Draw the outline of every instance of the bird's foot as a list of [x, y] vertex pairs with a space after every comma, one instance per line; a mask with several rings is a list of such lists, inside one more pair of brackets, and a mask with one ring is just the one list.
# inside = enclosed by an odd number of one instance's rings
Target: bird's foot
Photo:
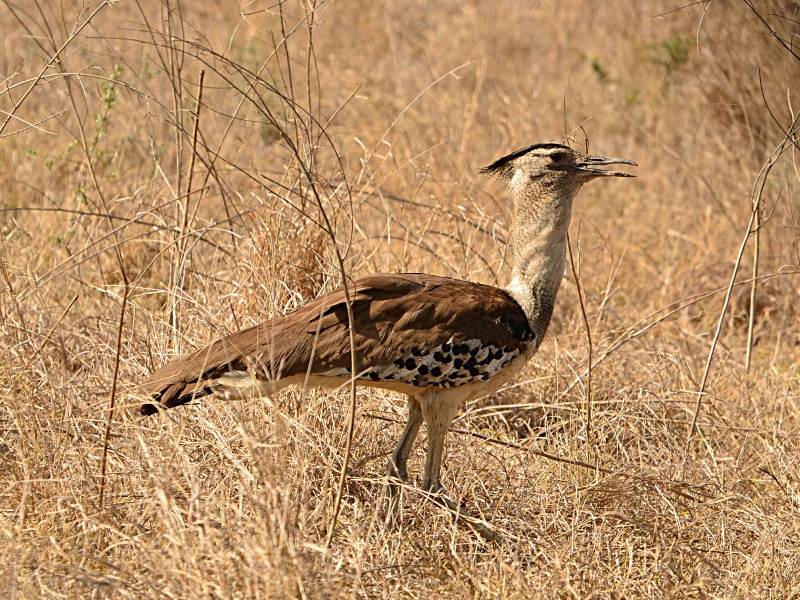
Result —
[[504, 537], [493, 529], [483, 520], [474, 516], [467, 510], [455, 502], [446, 494], [443, 486], [438, 482], [429, 482], [427, 488], [423, 483], [423, 487], [427, 492], [427, 496], [431, 499], [433, 503], [443, 508], [452, 514], [458, 522], [466, 524], [481, 537], [488, 542], [511, 548], [511, 546]]

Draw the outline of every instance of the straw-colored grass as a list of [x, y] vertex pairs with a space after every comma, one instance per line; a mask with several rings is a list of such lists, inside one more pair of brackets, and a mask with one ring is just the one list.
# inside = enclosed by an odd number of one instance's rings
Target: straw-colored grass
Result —
[[[268, 598], [275, 597], [797, 597], [800, 593], [800, 198], [798, 194], [799, 10], [794, 2], [474, 2], [202, 2], [143, 0], [107, 3], [6, 1], [0, 7], [5, 42], [0, 60], [0, 235], [0, 584], [4, 597]], [[347, 441], [348, 391], [290, 390], [259, 402], [205, 402], [145, 420], [136, 416], [137, 382], [159, 365], [228, 332], [289, 310], [342, 283], [342, 266], [349, 277], [376, 271], [424, 271], [502, 285], [510, 273], [506, 245], [510, 215], [503, 190], [477, 176], [478, 168], [516, 147], [567, 137], [575, 147], [638, 161], [638, 179], [592, 183], [578, 197], [570, 235], [579, 286], [568, 268], [550, 335], [522, 376], [499, 394], [467, 406], [450, 432], [443, 474], [449, 494], [513, 541], [519, 553], [488, 545], [416, 492], [423, 452], [415, 450], [399, 529], [383, 529], [384, 465], [406, 418], [402, 398], [361, 389], [341, 509], [330, 547], [325, 548]], [[730, 287], [756, 197], [761, 207]], [[756, 237], [759, 256], [754, 310], [749, 309]]]

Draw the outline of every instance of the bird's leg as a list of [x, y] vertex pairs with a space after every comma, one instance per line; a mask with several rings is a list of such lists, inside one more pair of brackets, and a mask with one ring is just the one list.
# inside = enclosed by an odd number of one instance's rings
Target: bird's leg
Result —
[[388, 476], [387, 505], [386, 513], [387, 521], [391, 526], [396, 520], [399, 506], [400, 494], [400, 484], [407, 479], [407, 462], [414, 442], [423, 419], [419, 400], [409, 395], [408, 400], [409, 416], [404, 430], [395, 449], [388, 462], [387, 472]]
[[404, 430], [400, 438], [397, 446], [392, 454], [388, 464], [388, 474], [390, 478], [395, 478], [405, 481], [407, 477], [407, 461], [422, 421], [422, 412], [419, 399], [409, 396], [408, 400], [409, 416]]
[[444, 488], [440, 481], [440, 472], [445, 436], [457, 413], [463, 397], [453, 396], [449, 397], [445, 395], [434, 393], [430, 393], [423, 396], [420, 402], [423, 416], [428, 428], [428, 447], [422, 485], [423, 490], [429, 493], [434, 503], [445, 508], [459, 521], [465, 523], [488, 542], [509, 546], [505, 539], [482, 520], [475, 517], [457, 504], [444, 493]]
[[428, 443], [422, 487], [425, 491], [436, 493], [443, 491], [443, 487], [440, 481], [440, 472], [445, 436], [457, 412], [461, 398], [457, 397], [452, 398], [436, 393], [429, 393], [422, 397], [421, 403], [422, 414], [428, 429]]

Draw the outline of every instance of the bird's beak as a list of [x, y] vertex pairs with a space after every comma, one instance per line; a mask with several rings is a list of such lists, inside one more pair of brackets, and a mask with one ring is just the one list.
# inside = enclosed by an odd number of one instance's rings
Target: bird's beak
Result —
[[574, 164], [577, 171], [595, 176], [633, 177], [636, 175], [621, 171], [600, 169], [595, 167], [600, 165], [623, 164], [638, 166], [637, 163], [631, 160], [620, 158], [609, 158], [597, 156], [586, 156]]

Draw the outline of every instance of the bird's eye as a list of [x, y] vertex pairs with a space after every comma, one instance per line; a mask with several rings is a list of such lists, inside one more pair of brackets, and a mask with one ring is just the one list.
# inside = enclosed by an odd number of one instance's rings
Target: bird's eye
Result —
[[557, 163], [562, 163], [566, 158], [567, 157], [566, 153], [560, 152], [555, 152], [557, 153], [550, 154], [550, 157], [553, 162], [559, 164]]

